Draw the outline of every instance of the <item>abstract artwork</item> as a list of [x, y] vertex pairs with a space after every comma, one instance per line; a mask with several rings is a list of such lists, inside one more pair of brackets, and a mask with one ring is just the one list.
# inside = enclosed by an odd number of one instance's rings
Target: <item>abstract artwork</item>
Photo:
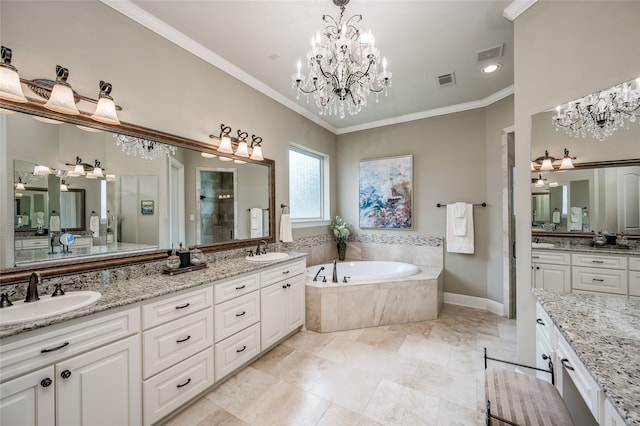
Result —
[[412, 229], [412, 155], [359, 161], [359, 228], [388, 229]]

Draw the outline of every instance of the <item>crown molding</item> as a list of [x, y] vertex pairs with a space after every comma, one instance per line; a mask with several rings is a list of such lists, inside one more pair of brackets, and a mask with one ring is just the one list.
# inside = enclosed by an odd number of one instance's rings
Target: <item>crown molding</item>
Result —
[[510, 5], [505, 8], [503, 12], [503, 16], [510, 21], [514, 21], [517, 17], [523, 13], [530, 7], [539, 0], [514, 0]]

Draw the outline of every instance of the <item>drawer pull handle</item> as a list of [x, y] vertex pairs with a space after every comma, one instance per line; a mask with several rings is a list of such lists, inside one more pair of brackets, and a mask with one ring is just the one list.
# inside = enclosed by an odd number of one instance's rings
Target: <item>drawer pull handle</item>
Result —
[[597, 282], [604, 282], [604, 279], [597, 278], [593, 278], [592, 281]]
[[188, 341], [191, 337], [189, 334], [186, 338], [177, 340], [176, 343], [182, 343]]
[[247, 347], [245, 344], [241, 349], [237, 349], [236, 352], [238, 353], [242, 352], [247, 349]]
[[61, 349], [69, 345], [70, 343], [68, 342], [66, 342], [54, 348], [48, 348], [41, 350], [41, 353], [47, 353], [56, 351]]
[[570, 365], [568, 364], [569, 360], [567, 358], [563, 358], [562, 360], [561, 358], [561, 362], [564, 367], [569, 370], [574, 371], [574, 368]]
[[190, 306], [190, 303], [186, 303], [186, 304], [180, 306], [176, 306], [175, 309], [182, 309], [186, 308]]
[[290, 288], [288, 287], [291, 287], [291, 285], [292, 284], [288, 283], [287, 282], [286, 287]]
[[532, 256], [533, 259], [538, 259], [541, 257], [539, 256]]
[[545, 326], [546, 325], [542, 319], [538, 318], [537, 320], [536, 318], [536, 322], [541, 325]]
[[235, 287], [236, 290], [240, 290], [245, 288], [246, 287], [244, 284], [238, 287]]
[[284, 289], [286, 289], [287, 288], [285, 284], [283, 284], [282, 287]]
[[548, 360], [549, 358], [549, 356], [543, 353], [541, 356], [542, 359], [544, 360]]
[[242, 311], [241, 313], [237, 314], [235, 314], [236, 317], [240, 317], [246, 314], [246, 311]]
[[601, 264], [605, 262], [601, 260], [593, 260], [590, 262], [595, 263]]
[[290, 273], [290, 271], [288, 270], [284, 271], [283, 270], [282, 274], [285, 275]]
[[186, 382], [182, 384], [178, 384], [177, 387], [177, 388], [181, 388], [187, 385], [191, 382], [191, 381], [190, 377]]
[[45, 388], [49, 386], [53, 383], [51, 378], [44, 378], [40, 383], [41, 386]]
[[63, 379], [68, 379], [71, 375], [72, 374], [71, 371], [67, 370], [65, 370], [60, 373], [62, 374], [60, 374]]

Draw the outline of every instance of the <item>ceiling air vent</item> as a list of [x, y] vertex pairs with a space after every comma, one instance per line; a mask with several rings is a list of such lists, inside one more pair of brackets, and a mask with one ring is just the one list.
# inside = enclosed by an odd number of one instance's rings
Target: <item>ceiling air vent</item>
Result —
[[483, 62], [497, 58], [502, 57], [503, 55], [504, 44], [500, 44], [500, 45], [490, 48], [477, 52], [477, 63]]
[[444, 74], [437, 77], [440, 87], [450, 86], [455, 85], [455, 77], [454, 72], [449, 72], [451, 73]]

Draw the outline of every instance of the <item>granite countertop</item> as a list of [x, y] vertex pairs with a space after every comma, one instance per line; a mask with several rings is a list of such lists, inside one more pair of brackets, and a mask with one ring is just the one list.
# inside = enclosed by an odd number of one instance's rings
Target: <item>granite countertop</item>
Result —
[[564, 251], [579, 252], [599, 254], [598, 253], [604, 254], [627, 255], [640, 255], [640, 249], [634, 248], [617, 248], [614, 246], [603, 246], [599, 247], [584, 245], [580, 245], [560, 243], [561, 244], [554, 244], [553, 247], [538, 247], [532, 246], [532, 250], [545, 250]]
[[174, 275], [156, 273], [133, 279], [113, 281], [107, 284], [100, 283], [83, 283], [83, 287], [77, 290], [91, 290], [101, 292], [101, 297], [97, 302], [87, 307], [59, 315], [28, 322], [4, 326], [0, 326], [0, 339], [66, 321], [138, 302], [220, 280], [264, 269], [294, 260], [306, 257], [306, 253], [289, 253], [288, 257], [278, 260], [264, 263], [247, 261], [242, 257], [218, 261], [208, 264], [207, 268]]
[[630, 425], [640, 425], [640, 300], [594, 295], [569, 293], [540, 289], [532, 289], [544, 309], [609, 399]]

